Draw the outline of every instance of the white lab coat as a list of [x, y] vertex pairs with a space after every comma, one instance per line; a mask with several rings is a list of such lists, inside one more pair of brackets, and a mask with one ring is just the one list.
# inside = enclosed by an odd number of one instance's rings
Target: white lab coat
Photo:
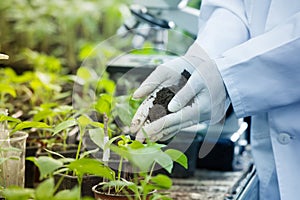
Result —
[[257, 168], [260, 182], [260, 200], [295, 200], [300, 198], [300, 97], [300, 0], [294, 0], [202, 0], [199, 22], [199, 32], [196, 42], [200, 44], [216, 62], [225, 84], [231, 102], [238, 117], [252, 116], [251, 141], [254, 160]]

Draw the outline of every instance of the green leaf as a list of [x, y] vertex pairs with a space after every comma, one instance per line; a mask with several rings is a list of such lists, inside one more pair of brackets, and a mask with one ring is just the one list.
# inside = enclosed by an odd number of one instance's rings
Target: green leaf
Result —
[[77, 123], [78, 122], [74, 119], [70, 119], [65, 121], [64, 121], [59, 124], [54, 128], [54, 132], [53, 135], [55, 135], [60, 132], [68, 128], [75, 126]]
[[39, 168], [40, 174], [40, 179], [46, 178], [47, 176], [52, 174], [58, 169], [63, 166], [63, 162], [61, 160], [57, 160], [53, 158], [46, 156], [41, 156], [37, 158], [35, 157], [28, 157], [27, 160], [33, 161], [35, 165]]
[[44, 150], [49, 153], [53, 155], [55, 155], [61, 158], [66, 158], [61, 154], [59, 153], [45, 148]]
[[102, 149], [104, 149], [104, 129], [102, 128], [98, 128], [96, 129], [90, 129], [89, 132], [90, 138], [96, 145]]
[[11, 95], [12, 97], [16, 97], [16, 92], [14, 88], [14, 87], [11, 86], [7, 84], [0, 84], [1, 92], [2, 93]]
[[70, 170], [74, 171], [80, 178], [81, 175], [81, 177], [86, 174], [96, 175], [102, 177], [108, 178], [110, 180], [114, 179], [115, 175], [114, 171], [113, 171], [108, 167], [104, 165], [103, 164], [103, 163], [98, 160], [89, 158], [80, 158], [82, 159], [75, 160], [68, 165], [67, 166]]
[[154, 193], [152, 197], [153, 197], [152, 200], [172, 200], [174, 199], [168, 196], [166, 195], [168, 194]]
[[129, 147], [133, 149], [137, 149], [144, 148], [144, 146], [140, 141], [134, 140], [134, 142], [133, 140], [131, 144], [129, 144]]
[[77, 118], [77, 121], [81, 127], [85, 127], [89, 125], [90, 123], [91, 125], [92, 120], [88, 117], [84, 115], [81, 115], [81, 116]]
[[173, 164], [173, 162], [170, 156], [167, 154], [163, 152], [158, 153], [155, 157], [155, 161], [162, 167], [167, 171], [170, 173], [172, 172]]
[[111, 95], [107, 94], [101, 94], [97, 100], [96, 105], [95, 103], [95, 108], [97, 111], [98, 112], [102, 114], [105, 113], [108, 115], [110, 115], [112, 106], [112, 99], [113, 99]]
[[131, 108], [130, 108], [128, 103], [126, 102], [120, 102], [122, 103], [118, 102], [120, 103], [116, 103], [115, 107], [112, 112], [113, 112], [114, 116], [118, 116], [120, 120], [124, 125], [129, 126], [130, 126], [132, 119], [133, 116], [132, 115]]
[[123, 157], [130, 161], [134, 166], [138, 167], [138, 169], [144, 172], [148, 172], [155, 161], [155, 159], [158, 153], [161, 152], [160, 150], [153, 146], [148, 146], [143, 148], [133, 149], [130, 148], [124, 149], [124, 146], [119, 147], [114, 145], [111, 145], [111, 149], [122, 157]]
[[35, 114], [34, 115], [33, 120], [37, 122], [42, 120], [44, 119], [48, 119], [46, 118], [54, 116], [54, 112], [50, 109], [46, 108], [48, 109], [44, 109], [40, 111], [39, 111]]
[[[61, 105], [57, 106], [57, 107], [53, 109], [55, 113], [59, 113], [64, 115], [69, 114], [73, 112], [73, 107], [68, 105]], [[66, 97], [69, 96], [68, 94]]]
[[156, 187], [156, 189], [167, 189], [171, 188], [172, 184], [172, 180], [167, 176], [162, 174], [159, 174], [153, 177], [151, 177], [151, 181]]
[[99, 128], [104, 128], [104, 124], [103, 123], [91, 121], [90, 124], [91, 126]]
[[178, 150], [174, 149], [168, 149], [164, 152], [167, 154], [171, 157], [174, 162], [176, 162], [182, 166], [186, 169], [188, 168], [188, 160], [185, 154]]
[[7, 116], [4, 114], [0, 114], [0, 122], [6, 121], [10, 122], [14, 122], [19, 123], [21, 122], [21, 120], [13, 117]]
[[77, 76], [82, 79], [82, 80], [87, 81], [91, 78], [92, 78], [92, 74], [91, 74], [90, 70], [85, 67], [80, 67], [77, 72]]
[[26, 121], [22, 122], [18, 124], [17, 124], [13, 130], [13, 132], [21, 130], [28, 128], [51, 128], [50, 126], [45, 123], [41, 122], [33, 122], [29, 121]]
[[107, 79], [102, 79], [98, 82], [97, 86], [97, 90], [101, 90], [104, 89], [106, 93], [111, 94], [109, 95], [113, 95], [115, 91], [115, 82], [111, 80]]
[[64, 190], [60, 191], [55, 195], [54, 200], [75, 200], [80, 199], [80, 188], [77, 186], [76, 186], [70, 190]]
[[36, 189], [35, 195], [37, 200], [52, 199], [53, 195], [55, 191], [54, 188], [55, 184], [54, 183], [54, 179], [52, 178], [48, 178], [50, 179], [47, 179], [41, 183], [40, 183]]
[[69, 163], [75, 160], [75, 158], [68, 158], [62, 157], [64, 158], [59, 158], [59, 161], [63, 163]]
[[44, 103], [40, 105], [41, 110], [48, 110], [54, 108], [58, 106], [58, 103], [50, 102], [52, 103]]
[[24, 200], [33, 199], [34, 195], [34, 189], [24, 188], [14, 186], [10, 186], [2, 191], [3, 197], [8, 200]]
[[80, 154], [80, 158], [82, 158], [86, 157], [91, 154], [99, 152], [100, 149], [98, 148], [90, 150], [86, 150]]
[[14, 79], [13, 79], [15, 83], [21, 84], [22, 83], [27, 83], [31, 81], [32, 79], [33, 81], [34, 75], [32, 71], [26, 71], [21, 75], [17, 75], [19, 76], [14, 77]]
[[79, 57], [81, 61], [82, 59], [82, 61], [88, 57], [94, 56], [96, 55], [95, 51], [92, 50], [96, 47], [94, 45], [90, 44], [84, 44], [79, 53]]

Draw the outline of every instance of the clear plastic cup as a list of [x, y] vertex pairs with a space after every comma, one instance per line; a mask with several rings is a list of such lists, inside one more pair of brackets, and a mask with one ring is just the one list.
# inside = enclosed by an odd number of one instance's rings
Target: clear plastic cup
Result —
[[0, 139], [0, 190], [2, 187], [2, 189], [12, 185], [17, 186], [24, 187], [25, 177], [25, 158], [26, 144], [26, 140], [28, 136], [28, 134], [24, 132], [17, 132], [7, 139]]

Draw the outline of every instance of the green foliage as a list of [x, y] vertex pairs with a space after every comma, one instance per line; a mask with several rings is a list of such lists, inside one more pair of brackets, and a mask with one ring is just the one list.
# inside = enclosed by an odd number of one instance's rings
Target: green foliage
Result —
[[2, 83], [1, 85], [0, 83], [1, 90], [1, 94], [4, 96], [7, 94], [11, 95], [12, 97], [16, 97], [16, 92], [14, 88], [15, 87], [10, 86], [12, 85]]
[[3, 197], [8, 200], [27, 200], [31, 198], [33, 198], [34, 194], [34, 190], [30, 188], [26, 188], [26, 189], [18, 187], [12, 187], [11, 185], [11, 187], [4, 189], [2, 192]]
[[114, 97], [108, 94], [104, 93], [99, 95], [97, 100], [95, 104], [95, 108], [97, 112], [102, 113], [106, 113], [110, 114], [111, 113], [113, 102], [112, 104], [113, 98]]
[[[181, 152], [177, 150], [171, 149], [164, 151], [161, 149], [166, 146], [164, 145], [149, 141], [145, 144], [135, 140], [132, 140], [128, 137], [123, 135], [114, 137], [108, 141], [104, 149], [104, 151], [108, 148], [121, 156], [117, 175], [113, 181], [104, 182], [100, 184], [103, 188], [103, 190], [113, 187], [115, 192], [122, 192], [126, 194], [129, 190], [135, 194], [135, 199], [145, 199], [149, 193], [153, 191], [158, 191], [153, 194], [153, 199], [171, 199], [163, 193], [157, 192], [160, 190], [166, 190], [172, 187], [172, 180], [168, 176], [161, 174], [154, 176], [152, 175], [154, 168], [155, 164], [159, 164], [164, 169], [171, 173], [173, 166], [173, 162], [177, 162], [184, 167], [187, 168], [187, 157]], [[127, 159], [131, 165], [137, 168], [138, 176], [136, 173], [134, 178], [131, 180], [121, 178], [122, 162]], [[117, 145], [115, 144], [117, 140]]]
[[28, 157], [27, 160], [29, 160], [33, 162], [38, 168], [40, 172], [40, 180], [51, 177], [56, 173], [62, 172], [66, 172], [70, 173], [71, 172], [75, 175], [80, 179], [85, 175], [94, 175], [112, 180], [114, 176], [114, 171], [113, 171], [102, 163], [101, 161], [95, 159], [89, 158], [81, 158], [77, 159], [71, 158], [64, 158], [64, 157], [57, 159], [51, 158], [53, 157], [43, 156], [39, 156], [38, 158], [36, 157]]
[[55, 189], [54, 178], [50, 178], [45, 180], [41, 183], [35, 188], [34, 189], [30, 188], [24, 188], [13, 186], [10, 187], [3, 190], [2, 193], [6, 200], [26, 200], [30, 199], [35, 200], [46, 200], [44, 199], [51, 200], [81, 200], [79, 199], [86, 200], [92, 200], [92, 198], [88, 197], [81, 198], [80, 195], [80, 188], [76, 186], [70, 190], [63, 190], [56, 193]]
[[142, 172], [149, 172], [155, 163], [157, 163], [166, 170], [170, 173], [173, 167], [173, 162], [176, 162], [186, 168], [187, 168], [187, 157], [183, 153], [179, 151], [174, 149], [169, 149], [163, 152], [162, 148], [166, 146], [165, 145], [152, 142], [148, 141], [145, 145], [140, 142], [135, 140], [133, 141], [123, 136], [119, 136], [123, 139], [116, 145], [111, 144], [110, 148], [122, 157], [128, 160]]
[[57, 103], [44, 103], [39, 106], [34, 108], [35, 109], [29, 113], [33, 114], [33, 121], [42, 121], [51, 125], [57, 124], [67, 119], [75, 114], [75, 112], [72, 106], [66, 105], [60, 105]]
[[34, 70], [42, 72], [57, 73], [57, 74], [62, 72], [62, 68], [61, 61], [55, 57], [53, 56], [46, 55], [45, 53], [39, 53], [39, 52], [28, 49], [26, 49], [21, 53], [23, 53], [25, 57], [32, 66], [33, 66]]
[[12, 131], [13, 132], [19, 131], [27, 128], [42, 128], [44, 129], [51, 128], [50, 126], [45, 123], [40, 122], [24, 121], [20, 123], [15, 126]]
[[52, 127], [48, 125], [48, 124], [40, 122], [24, 121], [20, 121], [22, 120], [9, 116], [4, 115], [6, 114], [0, 114], [0, 123], [3, 122], [7, 123], [10, 134], [11, 135], [18, 131], [22, 131], [22, 130], [31, 128], [42, 129], [49, 129]]
[[51, 199], [51, 198], [53, 195], [55, 191], [54, 186], [54, 181], [53, 179], [49, 179], [40, 184], [38, 188], [36, 190], [36, 195], [35, 195], [37, 199]]
[[100, 128], [96, 128], [98, 129], [90, 129], [89, 132], [89, 136], [90, 138], [99, 148], [104, 149], [104, 129]]
[[115, 175], [114, 171], [109, 168], [103, 164], [103, 163], [98, 160], [89, 158], [80, 158], [82, 159], [75, 160], [71, 162], [66, 167], [71, 171], [75, 172], [77, 176], [78, 176], [81, 178], [86, 174], [90, 174], [95, 175], [106, 178], [110, 180], [112, 180], [113, 179]]
[[[30, 114], [34, 114], [39, 110], [43, 110], [53, 108], [59, 104], [69, 104], [71, 101], [70, 97], [71, 91], [65, 91], [63, 88], [71, 84], [72, 84], [71, 75], [58, 74], [51, 72], [31, 71], [27, 71], [22, 74], [18, 74], [11, 68], [0, 68], [0, 76], [4, 78], [0, 78], [0, 86], [4, 89], [0, 91], [0, 107], [9, 109], [9, 113], [21, 112], [21, 116], [23, 119], [30, 119]], [[42, 105], [43, 105], [43, 108], [36, 108]], [[62, 110], [63, 106], [58, 109]], [[35, 108], [36, 112], [32, 112]]]
[[[173, 162], [177, 162], [187, 168], [187, 159], [185, 155], [179, 151], [171, 149], [164, 151], [161, 149], [166, 146], [149, 141], [145, 145], [138, 141], [133, 140], [123, 135], [111, 138], [106, 145], [103, 142], [101, 136], [103, 132], [102, 124], [98, 122], [94, 122], [88, 117], [83, 115], [76, 119], [71, 119], [60, 124], [56, 130], [59, 131], [64, 128], [77, 124], [82, 131], [89, 127], [93, 127], [90, 132], [92, 136], [92, 140], [101, 147], [104, 151], [109, 148], [121, 156], [118, 169], [117, 174], [111, 169], [98, 160], [82, 156], [74, 158], [64, 158], [62, 155], [60, 159], [55, 159], [51, 157], [47, 157], [41, 156], [37, 158], [35, 157], [30, 157], [26, 159], [33, 161], [40, 171], [40, 179], [51, 177], [56, 173], [66, 172], [67, 173], [71, 172], [78, 177], [79, 186], [81, 185], [83, 176], [89, 174], [104, 177], [109, 182], [102, 183], [103, 187], [114, 187], [116, 191], [130, 190], [136, 194], [138, 198], [143, 199], [150, 192], [154, 190], [168, 190], [172, 185], [172, 181], [168, 176], [160, 174], [153, 176], [152, 173], [155, 164], [158, 164], [171, 173]], [[129, 161], [134, 166], [138, 168], [138, 177], [140, 178], [135, 177], [131, 180], [122, 179], [121, 174], [122, 166], [124, 159]], [[157, 192], [153, 194], [154, 199], [169, 199], [165, 194]], [[117, 146], [113, 144], [117, 142]]]
[[57, 160], [47, 156], [41, 156], [37, 158], [35, 157], [28, 157], [27, 160], [29, 160], [33, 162], [39, 169], [40, 175], [39, 179], [41, 180], [44, 178], [46, 178], [53, 175], [54, 172], [60, 168], [63, 167], [63, 160]]
[[[82, 180], [84, 175], [94, 175], [105, 178], [111, 181], [115, 176], [115, 172], [98, 160], [90, 158], [81, 158], [77, 159], [71, 158], [64, 158], [64, 157], [57, 159], [47, 156], [41, 156], [39, 157], [29, 157], [26, 159], [33, 162], [38, 168], [40, 172], [40, 180], [52, 178], [54, 174], [63, 172], [67, 173], [72, 173], [77, 176], [79, 188], [81, 188]], [[76, 197], [80, 197], [80, 193], [78, 193]], [[49, 198], [44, 198], [47, 199]]]
[[[93, 111], [95, 111], [98, 121], [103, 121], [104, 114], [108, 116], [109, 121], [109, 125], [112, 130], [114, 124], [112, 123], [114, 120], [113, 112], [116, 108], [115, 109], [116, 103], [116, 99], [115, 95], [116, 85], [114, 81], [110, 79], [108, 73], [104, 72], [100, 74], [95, 69], [88, 67], [83, 66], [78, 69], [77, 74], [77, 78], [76, 82], [75, 91], [73, 94], [73, 99], [74, 99], [73, 103], [76, 105], [80, 105], [80, 109], [86, 113], [90, 113]], [[117, 128], [114, 125], [115, 132]], [[111, 130], [109, 130], [109, 134], [111, 134]]]
[[[16, 114], [20, 120], [27, 121], [15, 127], [17, 131], [24, 128], [48, 128], [46, 127], [40, 127], [44, 123], [48, 124], [51, 127], [60, 122], [68, 118], [74, 114], [73, 107], [68, 105], [71, 101], [70, 97], [71, 91], [64, 91], [64, 87], [71, 83], [71, 80], [69, 75], [56, 74], [50, 70], [44, 72], [38, 71], [27, 71], [19, 75], [11, 68], [0, 69], [0, 73], [4, 78], [0, 80], [0, 85], [2, 84], [6, 88], [10, 88], [14, 90], [8, 90], [0, 91], [0, 108], [7, 108], [11, 114]], [[37, 131], [40, 136], [49, 136], [49, 131]], [[66, 139], [66, 134], [62, 134], [62, 138]]]
[[[53, 0], [49, 1], [31, 0], [12, 0], [8, 1], [0, 1], [0, 15], [1, 19], [0, 23], [1, 31], [0, 51], [15, 56], [10, 58], [10, 62], [16, 65], [18, 60], [28, 61], [28, 53], [22, 51], [24, 48], [34, 50], [40, 53], [54, 56], [59, 59], [62, 64], [73, 69], [77, 66], [79, 59], [77, 56], [84, 45], [88, 43], [97, 43], [113, 35], [116, 31], [123, 21], [124, 14], [129, 12], [125, 6], [126, 0], [99, 1], [91, 0]], [[31, 61], [26, 63], [32, 64]], [[42, 59], [38, 61], [44, 62]]]
[[70, 127], [74, 127], [77, 123], [77, 122], [74, 118], [70, 118], [66, 120], [61, 122], [62, 123], [60, 123], [54, 128], [53, 135], [55, 135], [61, 132], [70, 128]]
[[187, 169], [188, 168], [188, 164], [187, 166], [188, 162], [187, 157], [181, 152], [175, 149], [168, 149], [164, 152], [167, 154], [171, 157], [172, 160], [176, 162], [182, 166]]

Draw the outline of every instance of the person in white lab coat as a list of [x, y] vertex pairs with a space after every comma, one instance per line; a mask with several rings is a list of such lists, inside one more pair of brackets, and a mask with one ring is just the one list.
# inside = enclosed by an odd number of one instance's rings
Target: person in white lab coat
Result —
[[[150, 75], [136, 91], [132, 97], [139, 98], [155, 93], [156, 89], [174, 83], [178, 78], [175, 71], [179, 72], [185, 69], [192, 74], [186, 86], [180, 90], [167, 107], [172, 113], [147, 125], [140, 110], [147, 110], [147, 103], [141, 105], [132, 122], [131, 130], [137, 133], [137, 138], [143, 138], [146, 132], [151, 140], [168, 139], [176, 129], [190, 126], [196, 123], [209, 120], [212, 124], [222, 120], [229, 103], [233, 106], [236, 115], [240, 118], [251, 116], [251, 139], [252, 151], [259, 178], [260, 200], [293, 200], [300, 199], [298, 192], [300, 188], [300, 61], [300, 0], [233, 0], [229, 1], [219, 0], [202, 0], [199, 21], [199, 32], [196, 40], [183, 57], [157, 67], [155, 71]], [[191, 88], [194, 91], [192, 95], [188, 92]], [[193, 105], [187, 104], [193, 98]], [[141, 132], [142, 127], [145, 131]]]

